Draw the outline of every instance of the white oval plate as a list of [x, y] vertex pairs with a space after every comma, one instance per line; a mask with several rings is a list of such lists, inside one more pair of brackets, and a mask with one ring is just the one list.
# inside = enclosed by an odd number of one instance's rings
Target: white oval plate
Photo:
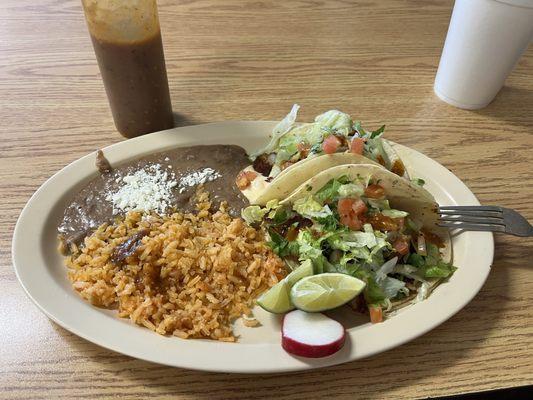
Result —
[[[75, 334], [101, 346], [136, 358], [177, 367], [221, 372], [258, 373], [303, 370], [337, 364], [370, 356], [400, 345], [425, 333], [448, 319], [468, 303], [481, 288], [490, 270], [494, 247], [492, 234], [481, 232], [467, 232], [453, 238], [454, 264], [459, 268], [449, 281], [439, 286], [427, 300], [404, 309], [383, 323], [373, 325], [352, 314], [340, 316], [348, 326], [347, 343], [341, 351], [330, 357], [319, 359], [307, 359], [290, 356], [280, 346], [279, 319], [259, 309], [256, 314], [263, 325], [258, 328], [245, 328], [237, 321], [236, 330], [241, 336], [236, 344], [205, 340], [185, 340], [174, 337], [164, 337], [116, 316], [114, 311], [99, 309], [82, 300], [72, 288], [67, 278], [62, 258], [57, 251], [56, 229], [68, 200], [97, 174], [94, 164], [94, 152], [74, 162], [61, 170], [41, 186], [29, 201], [20, 216], [14, 234], [12, 252], [14, 267], [18, 278], [29, 297], [55, 322]], [[151, 153], [181, 146], [204, 144], [239, 144], [249, 151], [265, 144], [274, 122], [225, 122], [177, 128], [125, 141], [105, 148], [104, 153], [111, 163], [116, 164]], [[422, 178], [427, 182], [427, 187], [441, 205], [479, 205], [477, 199], [460, 180], [440, 164], [413, 150], [397, 145], [397, 149], [414, 176]]]

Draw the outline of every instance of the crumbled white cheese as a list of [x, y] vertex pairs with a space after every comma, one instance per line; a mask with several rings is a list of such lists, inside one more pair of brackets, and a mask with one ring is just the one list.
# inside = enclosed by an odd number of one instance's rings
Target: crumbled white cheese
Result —
[[113, 213], [132, 211], [141, 211], [143, 212], [154, 211], [162, 215], [169, 206], [172, 197], [170, 192], [177, 184], [174, 174], [161, 169], [161, 165], [156, 164], [146, 166], [146, 167], [119, 179], [119, 183], [124, 183], [116, 192], [107, 194], [106, 200], [111, 201], [113, 205]]
[[208, 182], [213, 181], [221, 177], [220, 173], [212, 168], [206, 167], [206, 168], [196, 171], [190, 173], [181, 177], [179, 181], [180, 193], [183, 193], [186, 189], [188, 187], [194, 186]]

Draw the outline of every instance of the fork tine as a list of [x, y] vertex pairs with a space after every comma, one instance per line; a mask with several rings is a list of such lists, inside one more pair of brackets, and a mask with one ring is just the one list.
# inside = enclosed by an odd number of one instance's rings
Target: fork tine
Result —
[[453, 229], [462, 229], [472, 231], [486, 231], [501, 232], [505, 232], [505, 226], [503, 225], [481, 224], [467, 223], [438, 222], [437, 224], [438, 226]]
[[441, 215], [439, 221], [446, 222], [470, 222], [484, 224], [494, 224], [505, 225], [504, 222], [503, 217], [496, 217], [480, 215], [476, 216], [470, 216], [456, 215], [452, 216], [448, 215]]
[[480, 217], [484, 216], [491, 217], [498, 217], [503, 218], [503, 213], [501, 212], [489, 211], [468, 211], [456, 210], [458, 211], [450, 210], [438, 210], [438, 214], [445, 216], [453, 215], [462, 216], [476, 216]]
[[457, 206], [440, 206], [438, 210], [447, 211], [485, 211], [502, 212], [502, 208], [497, 206], [459, 206], [455, 205]]

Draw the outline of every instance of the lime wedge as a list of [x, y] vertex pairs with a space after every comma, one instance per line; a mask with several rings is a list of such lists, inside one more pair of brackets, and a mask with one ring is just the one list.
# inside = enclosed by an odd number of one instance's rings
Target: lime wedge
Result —
[[294, 305], [292, 303], [290, 299], [290, 287], [287, 281], [283, 279], [260, 296], [257, 300], [257, 304], [267, 311], [274, 313], [285, 313], [294, 309]]
[[324, 273], [303, 278], [296, 283], [292, 288], [290, 292], [290, 299], [295, 307], [303, 311], [312, 312], [320, 312], [336, 308], [350, 301], [362, 291], [366, 285], [363, 281], [348, 275], [337, 273]]
[[313, 266], [311, 260], [305, 260], [299, 267], [294, 270], [286, 277], [260, 296], [257, 300], [257, 304], [267, 311], [274, 313], [285, 313], [294, 309], [294, 306], [290, 299], [290, 290], [293, 285], [304, 277], [311, 276], [313, 273]]
[[311, 260], [305, 260], [302, 264], [290, 273], [285, 279], [288, 283], [290, 287], [291, 287], [302, 278], [313, 275], [313, 265]]

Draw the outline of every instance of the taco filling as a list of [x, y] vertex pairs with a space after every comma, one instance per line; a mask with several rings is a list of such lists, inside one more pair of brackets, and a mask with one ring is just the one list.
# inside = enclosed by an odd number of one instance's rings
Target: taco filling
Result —
[[389, 143], [382, 138], [385, 126], [373, 131], [365, 131], [359, 122], [354, 122], [349, 115], [337, 110], [330, 110], [316, 117], [313, 123], [296, 125], [296, 121], [299, 105], [294, 105], [290, 113], [274, 128], [270, 141], [267, 146], [251, 155], [255, 172], [272, 179], [276, 177], [289, 167], [305, 159], [328, 154], [342, 153], [346, 152], [361, 155], [384, 166], [384, 167], [400, 176], [406, 176], [405, 166]]
[[[298, 196], [292, 196], [284, 201], [271, 200], [263, 207], [256, 205], [247, 207], [242, 214], [247, 223], [264, 225], [270, 237], [269, 246], [293, 268], [304, 262], [312, 262], [315, 275], [330, 272], [346, 274], [366, 282], [363, 292], [350, 303], [353, 308], [370, 313], [371, 322], [381, 322], [385, 312], [392, 310], [403, 303], [417, 302], [427, 297], [433, 287], [440, 281], [451, 276], [456, 268], [446, 258], [446, 247], [450, 245], [440, 236], [430, 230], [428, 225], [415, 212], [416, 207], [394, 208], [395, 201], [392, 186], [383, 183], [380, 179], [365, 175], [354, 178], [353, 174], [335, 176], [319, 187], [313, 187], [313, 180], [300, 187]], [[372, 165], [357, 167], [372, 169]]]

